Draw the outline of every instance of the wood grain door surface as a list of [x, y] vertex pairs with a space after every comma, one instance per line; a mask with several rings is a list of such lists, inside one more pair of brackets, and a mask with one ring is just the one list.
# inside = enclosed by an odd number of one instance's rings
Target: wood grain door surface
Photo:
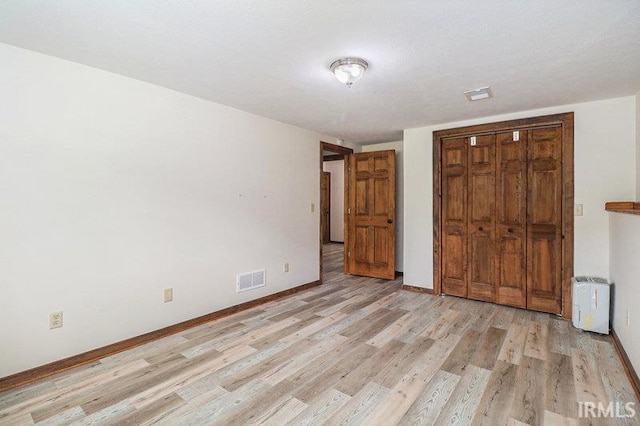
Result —
[[468, 207], [468, 230], [469, 246], [468, 271], [469, 275], [468, 288], [468, 297], [473, 299], [494, 302], [495, 292], [495, 219], [495, 179], [496, 169], [495, 146], [495, 135], [484, 135], [475, 137], [475, 145], [469, 145], [468, 182], [469, 187], [467, 199]]
[[440, 281], [443, 293], [551, 313], [562, 313], [562, 142], [563, 134], [561, 125], [547, 127], [487, 133], [474, 136], [456, 136], [442, 140], [440, 161], [441, 185], [441, 272]]
[[443, 255], [442, 282], [442, 288], [444, 293], [467, 298], [468, 283], [467, 274], [467, 243], [468, 239], [467, 226], [467, 214], [468, 146], [467, 138], [462, 137], [448, 140], [442, 147], [442, 231], [442, 251]]
[[496, 134], [496, 162], [497, 166], [496, 203], [496, 303], [522, 308], [526, 308], [526, 292], [527, 278], [526, 261], [527, 199], [526, 201], [527, 179], [527, 144], [522, 142], [526, 137], [527, 131], [520, 131], [520, 141], [514, 141], [513, 132], [504, 132]]
[[387, 279], [394, 279], [395, 275], [395, 152], [391, 150], [354, 154], [350, 155], [348, 169], [349, 189], [347, 208], [347, 273], [357, 275]]
[[528, 147], [528, 176], [527, 207], [528, 211], [527, 242], [527, 309], [556, 313], [560, 313], [562, 308], [561, 265], [562, 223], [562, 194], [561, 163], [562, 133], [560, 127], [529, 130]]

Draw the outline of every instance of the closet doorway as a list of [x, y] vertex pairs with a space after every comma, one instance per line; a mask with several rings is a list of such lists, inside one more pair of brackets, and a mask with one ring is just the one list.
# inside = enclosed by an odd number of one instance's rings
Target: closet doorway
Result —
[[434, 132], [434, 292], [507, 305], [571, 317], [571, 278], [573, 274], [573, 207], [574, 203], [573, 146], [573, 113], [561, 114], [451, 129]]

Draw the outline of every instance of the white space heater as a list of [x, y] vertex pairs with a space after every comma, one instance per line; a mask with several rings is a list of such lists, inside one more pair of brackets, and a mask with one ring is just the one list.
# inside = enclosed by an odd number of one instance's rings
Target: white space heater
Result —
[[572, 320], [574, 327], [602, 334], [609, 334], [610, 316], [610, 284], [604, 279], [595, 277], [577, 276], [572, 279], [572, 293], [573, 305]]

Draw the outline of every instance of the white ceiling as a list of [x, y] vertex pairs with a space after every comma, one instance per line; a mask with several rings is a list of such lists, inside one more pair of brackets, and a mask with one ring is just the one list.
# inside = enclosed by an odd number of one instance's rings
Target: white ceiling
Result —
[[[522, 110], [630, 95], [640, 92], [640, 0], [439, 0], [234, 0], [202, 1], [141, 0], [0, 0], [0, 41], [156, 84], [356, 143], [369, 143], [402, 139], [402, 129]], [[364, 78], [350, 89], [336, 81], [327, 68], [332, 61], [342, 56], [359, 56], [370, 62], [370, 68]], [[490, 84], [495, 98], [469, 104], [462, 92]]]

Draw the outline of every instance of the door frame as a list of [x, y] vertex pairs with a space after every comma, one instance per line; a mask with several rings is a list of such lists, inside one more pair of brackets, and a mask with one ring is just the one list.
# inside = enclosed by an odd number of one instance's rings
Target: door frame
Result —
[[443, 224], [441, 215], [442, 199], [441, 164], [442, 140], [450, 137], [478, 135], [504, 131], [535, 128], [561, 125], [563, 134], [562, 159], [562, 237], [562, 310], [561, 315], [567, 319], [571, 319], [572, 313], [571, 280], [573, 275], [574, 255], [574, 112], [567, 112], [558, 114], [475, 125], [437, 131], [433, 131], [433, 279], [433, 292], [437, 295], [441, 295], [442, 252], [441, 241]]
[[[349, 193], [349, 185], [347, 177], [348, 167], [348, 156], [354, 153], [353, 149], [346, 147], [329, 143], [328, 142], [320, 141], [319, 152], [319, 177], [318, 186], [321, 191], [321, 177], [323, 170], [323, 164], [325, 160], [324, 153], [326, 151], [335, 153], [328, 158], [331, 160], [335, 160], [344, 159], [344, 200], [345, 204], [343, 224], [346, 225], [346, 205]], [[321, 285], [323, 282], [323, 244], [321, 232], [321, 213], [320, 211], [318, 224], [319, 234], [319, 281]], [[347, 243], [347, 236], [345, 232], [344, 238], [345, 247]], [[346, 260], [346, 251], [345, 253], [345, 262]]]
[[[320, 212], [321, 216], [321, 225], [325, 214], [325, 206], [328, 213], [328, 217], [326, 219], [325, 229], [321, 226], [321, 240], [324, 245], [327, 241], [331, 243], [331, 219], [330, 215], [331, 207], [331, 173], [323, 171], [321, 174], [321, 180], [327, 180], [327, 188], [328, 196], [325, 198], [323, 194], [322, 181], [321, 182]], [[326, 205], [322, 202], [324, 198]], [[324, 229], [324, 233], [322, 232]]]

